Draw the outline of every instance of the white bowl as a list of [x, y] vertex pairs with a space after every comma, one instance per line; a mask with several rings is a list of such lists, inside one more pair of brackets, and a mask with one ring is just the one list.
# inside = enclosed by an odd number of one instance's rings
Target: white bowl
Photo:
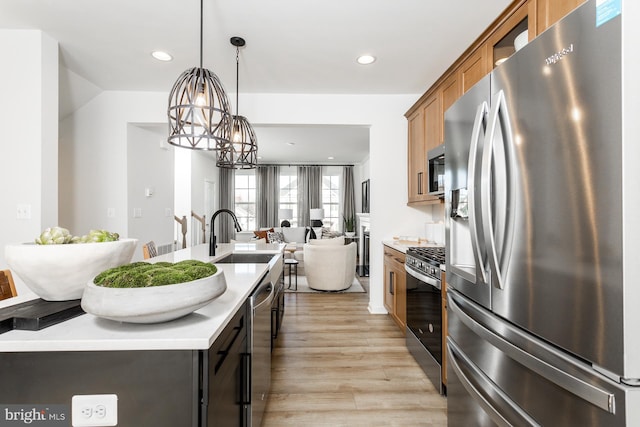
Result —
[[226, 280], [222, 269], [217, 266], [218, 270], [214, 275], [193, 281], [176, 284], [138, 288], [114, 288], [98, 286], [93, 283], [93, 278], [87, 282], [81, 303], [83, 310], [96, 316], [117, 321], [135, 323], [157, 323], [172, 320], [186, 315], [206, 305], [226, 291]]
[[514, 46], [516, 51], [518, 51], [528, 43], [528, 30], [525, 30], [516, 37], [514, 41]]
[[112, 242], [39, 245], [33, 243], [15, 244], [5, 245], [5, 258], [8, 265], [36, 295], [45, 300], [52, 301], [57, 301], [81, 299], [86, 283], [102, 271], [125, 264], [130, 262], [137, 245], [138, 239], [122, 239]]

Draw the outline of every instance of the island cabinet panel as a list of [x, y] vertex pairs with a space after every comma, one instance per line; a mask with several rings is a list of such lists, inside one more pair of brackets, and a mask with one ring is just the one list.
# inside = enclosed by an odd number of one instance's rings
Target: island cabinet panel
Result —
[[167, 427], [199, 425], [199, 401], [198, 352], [190, 350], [169, 351], [32, 352], [10, 353], [0, 353], [0, 403], [5, 404], [51, 404], [67, 406], [70, 426], [72, 395], [117, 394], [118, 426], [152, 426]]
[[[0, 404], [44, 404], [67, 405], [71, 417], [71, 403], [73, 395], [117, 394], [118, 426], [191, 427], [227, 426], [248, 426], [250, 370], [247, 342], [248, 315], [246, 302], [238, 311], [208, 350], [69, 351], [25, 352], [0, 352]], [[144, 324], [131, 327], [145, 328]]]
[[250, 367], [247, 343], [247, 325], [248, 319], [247, 306], [239, 310], [229, 324], [208, 351], [203, 353], [204, 361], [202, 365], [204, 382], [202, 388], [202, 415], [203, 419], [202, 426], [213, 427], [245, 426], [249, 425], [250, 399]]

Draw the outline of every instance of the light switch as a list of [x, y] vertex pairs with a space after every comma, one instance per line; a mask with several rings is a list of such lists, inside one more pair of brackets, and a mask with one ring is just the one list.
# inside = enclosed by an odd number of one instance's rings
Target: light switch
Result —
[[141, 218], [142, 216], [142, 209], [140, 208], [134, 208], [133, 211], [133, 218]]

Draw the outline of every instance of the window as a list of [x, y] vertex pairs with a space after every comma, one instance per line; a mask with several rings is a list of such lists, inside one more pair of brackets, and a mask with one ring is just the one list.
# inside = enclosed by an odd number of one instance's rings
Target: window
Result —
[[251, 170], [247, 171], [237, 170], [235, 174], [235, 213], [242, 229], [245, 230], [256, 230], [256, 182], [255, 171]]
[[[298, 183], [297, 178], [297, 169], [293, 167], [286, 168], [282, 167], [280, 174], [280, 180], [279, 209], [293, 209], [293, 219], [288, 220], [290, 221], [292, 227], [296, 227], [298, 218], [297, 195], [298, 195], [297, 188]], [[283, 220], [280, 217], [279, 220]]]
[[322, 203], [324, 211], [324, 220], [323, 218], [324, 227], [328, 227], [333, 231], [341, 231], [342, 227], [342, 218], [340, 212], [340, 200], [341, 192], [340, 188], [341, 172], [335, 168], [328, 167], [323, 169], [322, 188]]

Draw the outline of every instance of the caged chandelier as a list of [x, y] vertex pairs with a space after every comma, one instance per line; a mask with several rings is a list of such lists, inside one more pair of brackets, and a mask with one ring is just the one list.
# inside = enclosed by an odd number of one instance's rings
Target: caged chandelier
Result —
[[231, 132], [231, 117], [228, 97], [218, 77], [208, 69], [203, 68], [203, 0], [200, 0], [200, 66], [185, 70], [178, 78], [170, 92], [168, 110], [169, 132], [168, 143], [175, 146], [199, 150], [219, 150], [229, 142], [227, 139]]
[[238, 99], [239, 87], [239, 48], [245, 45], [245, 40], [240, 37], [232, 37], [230, 40], [231, 44], [236, 47], [236, 114], [232, 116], [231, 134], [226, 138], [227, 142], [222, 143], [222, 148], [218, 151], [216, 164], [218, 167], [232, 169], [252, 169], [257, 167], [257, 139], [254, 131], [248, 120], [243, 116], [239, 115]]

